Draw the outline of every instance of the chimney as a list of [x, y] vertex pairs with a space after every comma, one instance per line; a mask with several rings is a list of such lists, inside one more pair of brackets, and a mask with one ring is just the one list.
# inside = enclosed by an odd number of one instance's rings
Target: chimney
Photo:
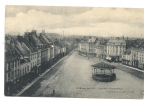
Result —
[[32, 30], [32, 33], [36, 35], [36, 30]]
[[45, 34], [45, 30], [42, 30], [42, 34]]
[[124, 39], [124, 36], [121, 38]]
[[127, 39], [128, 41], [128, 36]]

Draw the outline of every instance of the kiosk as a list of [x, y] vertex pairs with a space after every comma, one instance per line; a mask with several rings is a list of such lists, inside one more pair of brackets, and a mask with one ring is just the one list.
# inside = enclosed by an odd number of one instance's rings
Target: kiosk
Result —
[[102, 82], [111, 82], [115, 80], [116, 78], [116, 73], [115, 75], [114, 70], [116, 67], [112, 65], [102, 62], [92, 65], [92, 78], [95, 80]]

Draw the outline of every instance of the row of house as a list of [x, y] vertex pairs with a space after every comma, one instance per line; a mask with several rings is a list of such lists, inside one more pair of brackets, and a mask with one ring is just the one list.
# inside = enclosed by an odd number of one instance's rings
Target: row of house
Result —
[[91, 37], [87, 40], [81, 40], [79, 44], [79, 54], [86, 56], [89, 58], [90, 57], [97, 57], [105, 60], [117, 62], [123, 62], [121, 63], [125, 64], [142, 69], [144, 69], [143, 64], [144, 66], [143, 59], [143, 49], [136, 49], [128, 48], [133, 44], [137, 42], [134, 40], [131, 41], [127, 40], [123, 39], [125, 38], [121, 38], [117, 37], [117, 38], [106, 39], [100, 38], [102, 39], [96, 39], [92, 37]]
[[49, 37], [46, 35], [44, 30], [38, 35], [35, 29], [30, 32], [25, 32], [23, 37], [19, 35], [15, 37], [8, 35], [5, 38], [5, 95], [11, 95], [21, 90], [23, 87], [24, 86], [30, 82], [40, 74], [49, 68], [61, 58], [67, 54], [73, 49], [77, 46], [73, 47], [74, 44], [72, 42], [55, 39], [54, 41], [51, 41]]
[[133, 49], [129, 49], [124, 52], [122, 56], [122, 64], [123, 64], [137, 68], [142, 69], [144, 69], [144, 50], [142, 49], [141, 49], [131, 48]]

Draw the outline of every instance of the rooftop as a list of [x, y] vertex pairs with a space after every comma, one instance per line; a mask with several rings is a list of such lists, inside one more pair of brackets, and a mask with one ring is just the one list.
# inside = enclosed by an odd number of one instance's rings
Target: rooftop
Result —
[[120, 38], [113, 38], [109, 40], [107, 44], [119, 45], [123, 44], [121, 45], [126, 45], [126, 43], [124, 39]]
[[87, 41], [83, 40], [81, 40], [80, 43], [89, 43]]
[[21, 36], [17, 36], [18, 41], [21, 43], [23, 42], [30, 50], [32, 52], [36, 52], [37, 50], [38, 49], [25, 38]]
[[131, 49], [128, 49], [122, 54], [126, 55], [130, 55], [131, 53]]
[[13, 48], [11, 44], [5, 44], [5, 60], [8, 61], [17, 59], [21, 57], [21, 56], [17, 51], [16, 53], [16, 49], [14, 47]]
[[40, 34], [39, 38], [41, 42], [46, 44], [50, 44], [50, 41], [48, 39], [44, 34]]
[[102, 62], [98, 63], [90, 66], [97, 68], [102, 69], [115, 69], [116, 67], [112, 65]]

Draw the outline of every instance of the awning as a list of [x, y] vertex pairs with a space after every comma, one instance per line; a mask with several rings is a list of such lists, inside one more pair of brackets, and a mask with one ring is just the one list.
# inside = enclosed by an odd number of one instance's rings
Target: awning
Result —
[[109, 61], [110, 60], [113, 58], [109, 57]]
[[106, 57], [107, 61], [109, 58], [110, 57]]
[[113, 59], [110, 57], [105, 58], [108, 60], [109, 60]]

